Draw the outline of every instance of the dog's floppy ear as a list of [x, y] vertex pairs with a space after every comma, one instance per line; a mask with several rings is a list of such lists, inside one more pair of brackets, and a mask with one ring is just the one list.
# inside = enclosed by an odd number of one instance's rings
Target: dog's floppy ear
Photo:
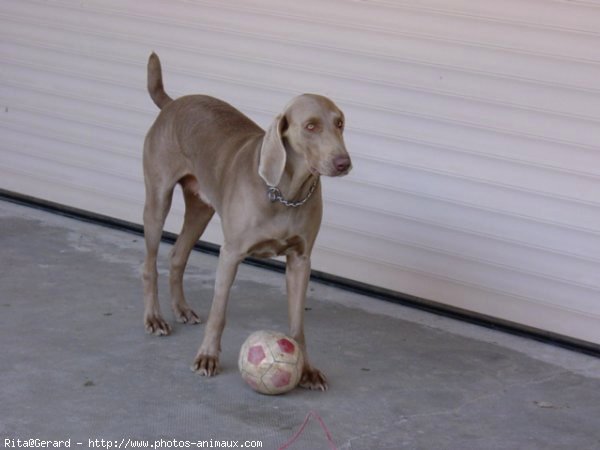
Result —
[[278, 186], [285, 167], [286, 161], [286, 151], [283, 142], [282, 133], [287, 127], [287, 120], [284, 114], [277, 116], [269, 128], [268, 128], [264, 137], [260, 153], [259, 174], [268, 186]]

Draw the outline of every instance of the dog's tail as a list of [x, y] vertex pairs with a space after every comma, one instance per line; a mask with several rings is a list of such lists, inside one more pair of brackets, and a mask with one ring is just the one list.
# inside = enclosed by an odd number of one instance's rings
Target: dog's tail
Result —
[[149, 58], [147, 68], [147, 85], [150, 96], [156, 105], [161, 109], [173, 100], [169, 95], [165, 92], [162, 79], [162, 71], [160, 61], [157, 55], [153, 52]]

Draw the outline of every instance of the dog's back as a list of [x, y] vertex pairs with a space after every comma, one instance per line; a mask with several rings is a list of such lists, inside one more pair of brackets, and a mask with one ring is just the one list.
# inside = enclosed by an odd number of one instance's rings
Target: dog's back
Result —
[[[251, 132], [263, 131], [260, 127], [231, 105], [219, 99], [204, 95], [188, 95], [174, 100], [165, 92], [162, 76], [162, 70], [159, 57], [153, 52], [149, 58], [147, 68], [147, 85], [150, 96], [159, 109], [173, 110], [169, 114], [178, 116], [177, 119], [185, 119], [185, 116], [193, 117], [195, 121], [181, 120], [182, 126], [189, 127], [197, 126], [207, 128], [218, 124], [221, 132], [226, 132], [228, 127], [235, 128], [236, 132], [247, 130]], [[203, 132], [210, 131], [204, 128]]]
[[[225, 161], [233, 157], [239, 152], [249, 148], [248, 143], [259, 143], [265, 133], [263, 129], [233, 106], [219, 99], [205, 95], [188, 95], [173, 99], [164, 90], [160, 61], [156, 54], [152, 53], [148, 61], [148, 91], [153, 101], [161, 110], [154, 123], [147, 134], [144, 152], [144, 165], [147, 172], [160, 166], [162, 176], [174, 177], [178, 179], [186, 174], [193, 173], [200, 176], [202, 184], [218, 184], [218, 180], [222, 177], [221, 170]], [[224, 148], [229, 154], [228, 158], [223, 155]], [[165, 166], [166, 161], [172, 162]], [[184, 158], [173, 155], [178, 154]]]

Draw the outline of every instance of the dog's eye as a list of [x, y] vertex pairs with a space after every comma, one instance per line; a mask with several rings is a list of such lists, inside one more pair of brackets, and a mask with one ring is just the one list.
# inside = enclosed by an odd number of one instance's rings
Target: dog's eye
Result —
[[315, 131], [316, 127], [317, 126], [313, 123], [309, 123], [304, 127], [308, 130], [311, 131]]
[[342, 120], [338, 120], [336, 123], [337, 128], [342, 129], [344, 126], [344, 122]]

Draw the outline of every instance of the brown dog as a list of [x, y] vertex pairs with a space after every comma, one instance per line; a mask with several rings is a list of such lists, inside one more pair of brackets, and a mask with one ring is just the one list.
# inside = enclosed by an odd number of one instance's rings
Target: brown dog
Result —
[[147, 252], [143, 273], [144, 295], [144, 321], [147, 332], [158, 335], [168, 335], [171, 329], [161, 315], [158, 299], [156, 259], [164, 223], [170, 208], [174, 186], [181, 184], [186, 208], [183, 228], [171, 253], [170, 284], [172, 308], [178, 321], [185, 323], [199, 323], [200, 319], [185, 300], [182, 284], [183, 274], [190, 252], [216, 211], [221, 219], [224, 241], [220, 253], [213, 300], [203, 340], [192, 368], [202, 375], [211, 376], [217, 373], [221, 339], [230, 289], [240, 262], [247, 256], [266, 257], [286, 255], [286, 278], [289, 307], [290, 335], [300, 343], [305, 361], [300, 386], [325, 390], [327, 385], [324, 375], [310, 364], [307, 356], [303, 326], [305, 296], [310, 274], [310, 255], [321, 223], [322, 207], [320, 175], [337, 176], [348, 174], [352, 164], [343, 142], [344, 116], [332, 101], [322, 96], [306, 94], [294, 98], [266, 132], [229, 104], [208, 96], [192, 95], [173, 100], [164, 91], [159, 58], [153, 53], [148, 61], [148, 90], [155, 104], [162, 110], [146, 136], [143, 160], [146, 192], [144, 227]]

